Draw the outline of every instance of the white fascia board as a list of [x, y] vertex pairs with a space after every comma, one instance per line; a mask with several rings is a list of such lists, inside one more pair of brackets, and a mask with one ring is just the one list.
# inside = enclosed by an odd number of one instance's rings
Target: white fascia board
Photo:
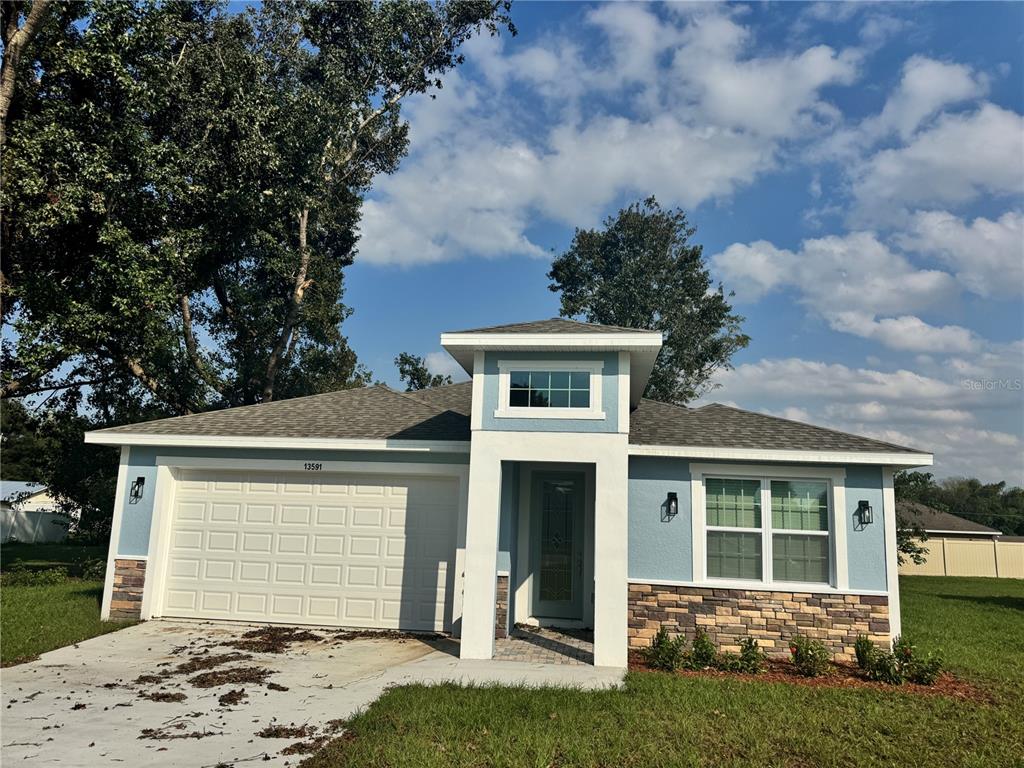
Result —
[[898, 467], [932, 466], [934, 455], [927, 453], [886, 453], [880, 452], [788, 450], [729, 448], [700, 446], [632, 445], [628, 447], [629, 455], [751, 461], [881, 465]]
[[470, 453], [470, 441], [392, 440], [274, 437], [175, 435], [94, 431], [85, 433], [85, 443], [108, 445], [168, 446], [181, 447], [273, 448], [303, 450], [353, 450], [452, 453]]

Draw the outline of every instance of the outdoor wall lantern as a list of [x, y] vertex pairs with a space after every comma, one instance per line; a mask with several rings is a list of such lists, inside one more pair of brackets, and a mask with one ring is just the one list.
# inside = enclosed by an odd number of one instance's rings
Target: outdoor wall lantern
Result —
[[662, 521], [668, 521], [674, 518], [678, 513], [678, 500], [677, 493], [669, 491], [662, 508], [663, 510], [663, 514]]
[[873, 510], [868, 501], [866, 500], [859, 500], [856, 512], [858, 522], [861, 527], [871, 524], [873, 521]]
[[142, 499], [143, 495], [145, 480], [144, 476], [139, 476], [131, 484], [129, 495], [129, 504], [137, 504]]

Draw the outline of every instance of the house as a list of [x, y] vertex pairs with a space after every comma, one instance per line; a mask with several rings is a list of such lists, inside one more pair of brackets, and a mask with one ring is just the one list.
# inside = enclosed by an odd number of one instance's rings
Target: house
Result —
[[730, 648], [747, 634], [780, 651], [797, 631], [818, 637], [844, 659], [861, 631], [884, 643], [900, 632], [893, 471], [932, 463], [931, 453], [716, 404], [690, 410], [641, 397], [662, 343], [661, 333], [554, 319], [441, 334], [441, 344], [472, 378], [466, 383], [403, 394], [379, 385], [88, 432], [86, 442], [120, 446], [121, 457], [103, 616], [184, 617], [453, 632], [459, 637], [462, 658], [491, 659], [495, 641], [515, 623], [593, 628], [595, 665], [624, 667], [629, 648], [647, 645], [660, 626], [690, 632], [702, 626], [721, 647]]
[[928, 535], [923, 545], [927, 550], [924, 563], [918, 564], [906, 559], [900, 567], [900, 573], [907, 575], [931, 575], [981, 577], [1024, 578], [1024, 538], [1004, 535], [999, 531], [955, 515], [915, 502], [899, 501], [897, 505], [897, 517], [903, 524], [919, 526]]
[[45, 486], [32, 482], [2, 480], [0, 484], [0, 542], [45, 543], [61, 542], [68, 536], [69, 517], [59, 514], [59, 504], [50, 494]]

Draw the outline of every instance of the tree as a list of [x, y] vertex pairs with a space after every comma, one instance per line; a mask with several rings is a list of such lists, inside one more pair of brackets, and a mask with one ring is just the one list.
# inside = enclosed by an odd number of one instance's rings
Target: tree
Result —
[[400, 379], [406, 383], [406, 391], [413, 391], [452, 384], [451, 376], [438, 374], [432, 375], [426, 365], [424, 358], [404, 352], [395, 357], [395, 364], [398, 369]]
[[984, 483], [975, 478], [952, 477], [936, 482], [931, 473], [914, 471], [900, 471], [894, 475], [894, 489], [897, 500], [914, 501], [973, 521], [1010, 535], [1024, 535], [1024, 488], [1007, 486], [1006, 482]]
[[741, 332], [742, 317], [734, 313], [721, 284], [715, 290], [702, 257], [702, 246], [690, 243], [695, 231], [682, 210], [664, 211], [653, 196], [619, 211], [618, 215], [605, 219], [603, 230], [576, 230], [570, 248], [552, 261], [549, 290], [561, 293], [560, 315], [567, 317], [582, 317], [589, 322], [662, 331], [663, 344], [644, 396], [665, 402], [684, 404], [708, 389], [711, 376], [718, 370], [729, 367], [732, 354], [749, 344], [749, 337]]
[[2, 396], [69, 390], [131, 390], [137, 400], [151, 400], [173, 414], [366, 384], [368, 377], [339, 329], [350, 310], [342, 304], [343, 270], [355, 257], [360, 200], [377, 173], [394, 171], [408, 147], [407, 125], [400, 114], [404, 98], [440, 87], [442, 75], [462, 61], [460, 46], [474, 34], [512, 28], [508, 2], [314, 2], [267, 3], [234, 14], [208, 2], [39, 3], [6, 4], [5, 19], [34, 19], [35, 36], [4, 52], [4, 72], [15, 72], [4, 157], [3, 286], [5, 335]]

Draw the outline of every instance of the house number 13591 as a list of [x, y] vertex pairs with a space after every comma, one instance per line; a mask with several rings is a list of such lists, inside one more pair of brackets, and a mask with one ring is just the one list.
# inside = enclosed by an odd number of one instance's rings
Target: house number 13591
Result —
[[304, 462], [304, 469], [307, 471], [322, 471], [324, 465], [320, 462]]

